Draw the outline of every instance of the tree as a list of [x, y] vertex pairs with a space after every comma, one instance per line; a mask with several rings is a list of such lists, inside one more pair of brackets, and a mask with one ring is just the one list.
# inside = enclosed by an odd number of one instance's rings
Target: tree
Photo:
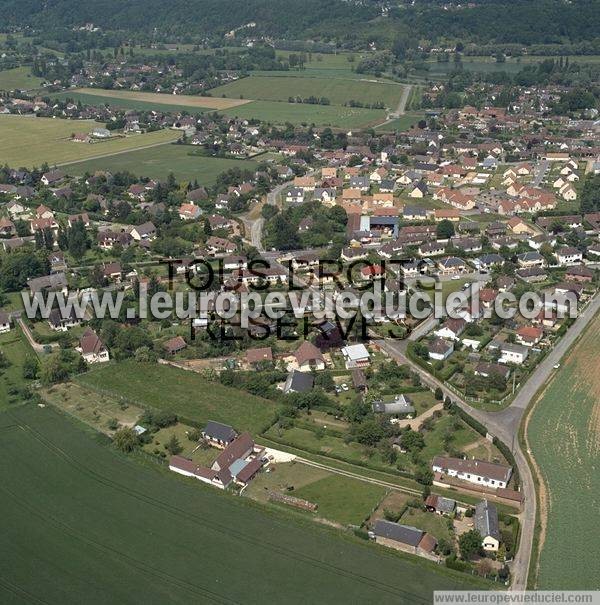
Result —
[[182, 452], [183, 448], [180, 443], [176, 435], [174, 433], [165, 446], [168, 452], [172, 455], [176, 455]]
[[409, 429], [403, 432], [400, 438], [400, 443], [403, 448], [412, 453], [413, 452], [422, 450], [424, 448], [425, 444], [424, 438], [422, 434], [409, 428]]
[[115, 433], [113, 441], [116, 447], [120, 450], [126, 453], [132, 452], [137, 447], [139, 442], [138, 437], [134, 430], [128, 426], [120, 429]]
[[449, 239], [454, 236], [455, 232], [454, 226], [452, 222], [448, 219], [444, 219], [437, 224], [436, 231], [437, 237], [440, 239]]
[[38, 377], [39, 367], [39, 363], [36, 357], [31, 356], [27, 356], [24, 361], [22, 370], [22, 374], [23, 378], [28, 379], [35, 379]]
[[461, 556], [464, 560], [470, 560], [475, 555], [481, 552], [482, 537], [478, 530], [473, 529], [462, 534], [459, 539], [459, 544]]
[[444, 397], [442, 389], [440, 387], [436, 387], [434, 395], [436, 400], [438, 401], [442, 401]]

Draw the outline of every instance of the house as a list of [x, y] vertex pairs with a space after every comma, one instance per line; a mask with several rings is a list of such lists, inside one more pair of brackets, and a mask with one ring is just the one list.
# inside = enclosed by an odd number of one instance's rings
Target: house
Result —
[[187, 348], [187, 344], [185, 340], [180, 336], [176, 336], [168, 340], [163, 344], [163, 348], [166, 354], [170, 355], [174, 355], [182, 351]]
[[447, 275], [451, 274], [455, 274], [466, 271], [466, 262], [459, 258], [455, 257], [447, 257], [437, 261], [437, 267], [441, 274]]
[[123, 271], [120, 263], [115, 261], [116, 262], [112, 262], [104, 264], [102, 268], [102, 273], [103, 277], [110, 281], [119, 282], [121, 281]]
[[451, 318], [446, 320], [442, 326], [433, 333], [438, 337], [446, 339], [448, 340], [457, 341], [466, 327], [467, 323], [466, 319], [460, 318], [455, 319]]
[[492, 552], [497, 552], [500, 544], [500, 535], [498, 517], [496, 506], [486, 500], [484, 500], [476, 505], [474, 519], [474, 527], [479, 532], [482, 537], [482, 546], [485, 551]]
[[323, 355], [319, 349], [309, 341], [305, 340], [300, 346], [294, 354], [297, 369], [302, 372], [309, 372], [313, 370], [321, 370], [325, 369], [325, 361]]
[[55, 170], [44, 173], [40, 179], [42, 183], [47, 186], [54, 185], [60, 182], [65, 178], [65, 174], [59, 170]]
[[80, 339], [77, 349], [81, 354], [84, 360], [88, 363], [102, 363], [110, 361], [109, 351], [94, 330], [88, 328]]
[[431, 494], [425, 499], [425, 506], [428, 511], [436, 513], [440, 515], [449, 515], [453, 514], [456, 508], [456, 502], [455, 500]]
[[81, 222], [85, 228], [90, 228], [90, 219], [88, 213], [78, 213], [80, 214], [69, 215], [68, 220], [68, 226], [71, 228], [77, 223]]
[[418, 554], [435, 558], [432, 555], [437, 545], [437, 540], [425, 532], [411, 526], [403, 525], [382, 519], [378, 519], [375, 523], [373, 530], [376, 543], [402, 551], [414, 554]]
[[10, 219], [6, 218], [0, 218], [0, 236], [11, 236], [16, 234], [16, 228], [14, 224]]
[[282, 391], [287, 394], [290, 393], [304, 393], [312, 391], [314, 384], [314, 376], [310, 373], [297, 370], [292, 370], [288, 375]]
[[499, 363], [512, 363], [518, 365], [522, 365], [528, 356], [529, 352], [528, 347], [517, 344], [503, 343], [500, 348], [500, 358], [498, 359]]
[[583, 260], [583, 253], [576, 248], [568, 246], [560, 247], [556, 252], [556, 256], [560, 265], [565, 266], [580, 264]]
[[525, 268], [529, 268], [538, 267], [540, 268], [545, 266], [545, 259], [540, 253], [536, 252], [527, 252], [517, 255], [517, 262], [520, 267]]
[[251, 366], [259, 366], [265, 363], [273, 363], [273, 355], [271, 347], [263, 347], [261, 348], [248, 349], [246, 352], [246, 362]]
[[566, 270], [565, 279], [569, 281], [574, 281], [584, 283], [588, 283], [592, 281], [594, 277], [594, 272], [590, 269], [584, 266], [580, 266], [576, 265]]
[[543, 336], [543, 330], [534, 326], [523, 326], [516, 331], [516, 339], [518, 343], [530, 347], [536, 344], [540, 341]]
[[11, 318], [9, 314], [4, 312], [0, 312], [0, 333], [5, 333], [10, 331], [11, 329]]
[[511, 217], [507, 223], [508, 227], [513, 233], [518, 235], [527, 234], [533, 234], [536, 232], [519, 217]]
[[64, 273], [57, 273], [32, 279], [26, 281], [32, 295], [33, 293], [49, 291], [61, 292], [66, 295], [68, 284], [66, 277]]
[[442, 361], [446, 359], [451, 355], [454, 350], [454, 343], [446, 341], [441, 338], [437, 338], [427, 343], [428, 354], [430, 359], [438, 360]]
[[180, 206], [178, 211], [179, 217], [183, 220], [196, 220], [202, 215], [202, 210], [197, 206], [193, 203], [185, 203]]
[[133, 227], [130, 232], [131, 235], [135, 241], [140, 241], [144, 240], [151, 241], [156, 238], [157, 230], [155, 226], [152, 222], [146, 222], [142, 224], [134, 227]]
[[286, 203], [294, 203], [296, 204], [304, 202], [304, 198], [305, 192], [301, 187], [291, 187], [286, 194]]
[[81, 324], [82, 320], [77, 316], [78, 315], [74, 304], [69, 310], [65, 309], [65, 314], [58, 308], [53, 309], [48, 316], [48, 324], [53, 331], [62, 331], [64, 332], [71, 328], [75, 327]]
[[425, 182], [420, 181], [410, 190], [408, 194], [410, 198], [415, 198], [419, 199], [424, 197], [428, 192], [428, 188]]
[[432, 467], [433, 473], [438, 473], [483, 486], [494, 488], [506, 488], [512, 474], [512, 469], [510, 466], [474, 459], [467, 459], [437, 456], [433, 460]]
[[378, 400], [374, 400], [372, 403], [372, 410], [374, 413], [378, 413], [390, 415], [406, 415], [415, 413], [415, 409], [410, 399], [403, 394], [395, 395], [390, 401]]
[[474, 374], [486, 378], [490, 377], [493, 374], [497, 374], [501, 376], [505, 379], [508, 379], [510, 375], [510, 368], [507, 366], [495, 363], [480, 362], [475, 368]]
[[345, 360], [345, 364], [347, 369], [367, 367], [370, 363], [370, 354], [367, 348], [364, 344], [360, 343], [359, 344], [349, 345], [342, 348], [341, 352]]
[[493, 253], [485, 254], [480, 257], [476, 258], [473, 262], [479, 270], [489, 270], [496, 266], [502, 266], [505, 262], [504, 257], [499, 254]]
[[230, 444], [237, 436], [236, 431], [231, 426], [213, 421], [209, 421], [202, 431], [201, 433], [204, 439], [212, 445], [216, 447], [223, 448]]

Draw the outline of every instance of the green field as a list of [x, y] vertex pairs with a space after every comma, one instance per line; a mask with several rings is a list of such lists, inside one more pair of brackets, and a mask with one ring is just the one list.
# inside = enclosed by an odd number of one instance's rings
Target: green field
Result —
[[297, 75], [278, 75], [274, 76], [252, 75], [227, 84], [211, 90], [211, 94], [216, 97], [238, 98], [278, 101], [287, 102], [289, 97], [297, 97], [306, 98], [311, 96], [328, 98], [332, 105], [343, 105], [351, 100], [359, 101], [364, 104], [373, 104], [381, 101], [389, 108], [395, 108], [399, 101], [404, 86], [394, 83], [387, 83], [364, 79], [325, 78], [307, 76], [302, 72]]
[[144, 134], [116, 138], [93, 144], [75, 143], [69, 139], [73, 133], [93, 131], [92, 129], [103, 125], [91, 120], [73, 121], [69, 120], [9, 115], [0, 115], [0, 139], [3, 143], [0, 149], [0, 163], [15, 167], [23, 167], [32, 168], [46, 162], [51, 165], [59, 165], [89, 158], [109, 155], [143, 147], [165, 143], [174, 140], [180, 136], [178, 132], [165, 130]]
[[32, 75], [30, 67], [20, 67], [12, 69], [0, 71], [0, 90], [14, 90], [18, 89], [23, 90], [29, 90], [39, 87], [43, 81], [43, 79]]
[[245, 119], [256, 119], [261, 121], [274, 123], [311, 124], [341, 128], [360, 128], [381, 122], [385, 117], [385, 110], [303, 104], [269, 101], [256, 101], [244, 105], [219, 111], [230, 116]]
[[97, 170], [106, 170], [111, 172], [128, 171], [140, 176], [145, 176], [157, 179], [165, 179], [171, 171], [178, 181], [187, 181], [196, 179], [204, 186], [212, 185], [220, 174], [232, 168], [255, 170], [259, 162], [249, 160], [217, 158], [189, 155], [196, 148], [185, 145], [162, 145], [159, 146], [70, 164], [66, 170], [71, 175], [81, 175], [87, 172], [92, 173]]
[[386, 490], [382, 487], [359, 481], [339, 475], [331, 475], [294, 491], [292, 495], [318, 504], [317, 515], [345, 525], [350, 524], [360, 526], [386, 494]]
[[90, 604], [101, 603], [276, 603], [360, 602], [365, 603], [429, 603], [434, 589], [455, 589], [484, 586], [468, 576], [458, 576], [427, 562], [407, 559], [389, 551], [365, 545], [309, 523], [257, 509], [244, 500], [227, 496], [211, 488], [158, 471], [154, 465], [141, 465], [122, 456], [79, 429], [50, 408], [41, 409], [31, 406], [0, 415], [0, 449], [3, 461], [0, 472], [0, 509], [4, 520], [1, 554], [0, 600], [4, 603]]
[[562, 366], [539, 400], [529, 421], [528, 434], [531, 449], [545, 481], [548, 523], [539, 561], [538, 588], [546, 590], [555, 589], [597, 589], [600, 576], [600, 547], [590, 514], [600, 508], [600, 378], [598, 371], [600, 364], [600, 316], [596, 316], [583, 337], [563, 362]]
[[111, 364], [78, 377], [77, 381], [100, 392], [117, 397], [121, 396], [134, 403], [155, 408], [168, 410], [188, 419], [201, 423], [211, 420], [227, 423], [239, 430], [247, 430], [256, 434], [272, 421], [277, 408], [275, 404], [268, 400], [205, 380], [199, 374], [166, 366], [151, 364], [143, 364], [130, 361], [115, 365]]

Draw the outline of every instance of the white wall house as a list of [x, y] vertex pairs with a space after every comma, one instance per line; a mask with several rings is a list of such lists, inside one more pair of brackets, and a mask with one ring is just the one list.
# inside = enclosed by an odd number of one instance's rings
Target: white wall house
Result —
[[432, 466], [433, 472], [462, 480], [492, 488], [506, 488], [512, 473], [512, 468], [508, 466], [474, 459], [470, 460], [466, 459], [439, 456], [434, 458]]

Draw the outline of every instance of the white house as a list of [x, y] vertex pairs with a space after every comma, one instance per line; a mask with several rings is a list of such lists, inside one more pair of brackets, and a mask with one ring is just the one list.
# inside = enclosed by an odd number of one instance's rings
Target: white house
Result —
[[500, 347], [501, 355], [499, 359], [499, 363], [512, 363], [518, 365], [522, 365], [527, 358], [529, 353], [529, 349], [522, 345], [506, 343]]
[[9, 332], [11, 328], [11, 324], [10, 315], [7, 313], [1, 313], [0, 311], [0, 333], [4, 333]]
[[497, 508], [486, 500], [482, 500], [475, 508], [474, 524], [475, 528], [479, 532], [482, 537], [482, 546], [485, 551], [492, 552], [497, 552], [500, 544], [500, 535]]
[[433, 461], [432, 466], [433, 472], [488, 487], [495, 488], [506, 488], [512, 473], [512, 467], [501, 464], [493, 463], [475, 459], [467, 459], [436, 456]]
[[565, 266], [577, 264], [581, 263], [583, 259], [583, 253], [576, 248], [568, 246], [564, 246], [557, 250], [556, 255], [560, 265]]
[[80, 339], [79, 347], [77, 349], [81, 354], [84, 360], [88, 363], [104, 363], [110, 360], [108, 349], [103, 343], [98, 336], [92, 329], [88, 329]]
[[370, 364], [370, 355], [368, 350], [364, 344], [357, 344], [344, 347], [341, 350], [345, 360], [347, 369], [358, 367], [364, 367]]

